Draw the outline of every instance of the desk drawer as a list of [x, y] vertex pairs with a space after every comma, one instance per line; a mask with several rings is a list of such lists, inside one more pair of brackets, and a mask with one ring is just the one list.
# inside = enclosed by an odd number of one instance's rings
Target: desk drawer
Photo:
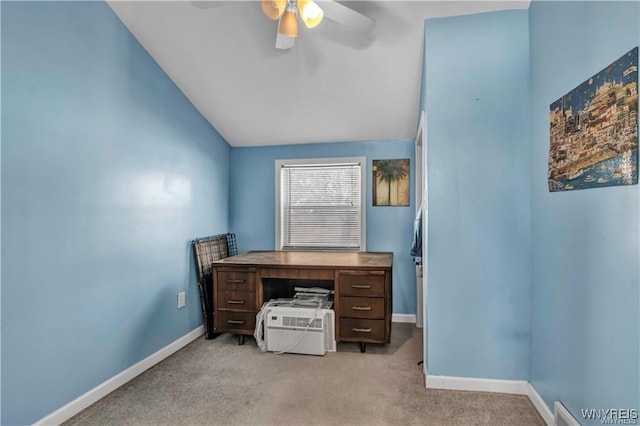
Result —
[[385, 298], [353, 297], [341, 297], [340, 302], [339, 313], [340, 317], [344, 317], [372, 319], [375, 318], [384, 319], [385, 315]]
[[255, 292], [256, 286], [256, 276], [255, 272], [237, 271], [217, 271], [218, 286], [218, 290], [234, 290], [251, 291]]
[[244, 334], [253, 334], [255, 328], [256, 316], [256, 312], [237, 312], [218, 310], [215, 321], [216, 323], [216, 331], [221, 332], [221, 331], [236, 332], [244, 332]]
[[256, 293], [249, 291], [223, 290], [218, 290], [217, 307], [219, 308], [246, 311], [257, 311], [256, 300]]
[[340, 340], [367, 341], [384, 342], [385, 338], [385, 320], [381, 319], [377, 320], [369, 319], [363, 319], [341, 318], [339, 324]]
[[339, 276], [339, 294], [342, 296], [353, 296], [376, 297], [385, 297], [385, 274], [361, 274], [343, 273], [341, 272]]

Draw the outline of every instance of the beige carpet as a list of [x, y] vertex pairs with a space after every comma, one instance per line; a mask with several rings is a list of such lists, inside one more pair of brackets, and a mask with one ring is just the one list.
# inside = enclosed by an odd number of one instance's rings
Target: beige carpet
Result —
[[304, 355], [260, 353], [253, 339], [248, 337], [244, 346], [239, 346], [236, 337], [226, 334], [214, 340], [199, 339], [98, 402], [65, 423], [69, 425], [141, 425], [399, 425], [545, 425], [542, 419], [526, 396], [476, 392], [429, 390], [424, 389], [422, 367], [416, 364], [422, 357], [421, 331], [411, 324], [393, 324], [392, 343], [386, 346], [368, 345], [367, 353], [361, 354], [357, 344], [339, 344], [338, 351], [321, 357]]

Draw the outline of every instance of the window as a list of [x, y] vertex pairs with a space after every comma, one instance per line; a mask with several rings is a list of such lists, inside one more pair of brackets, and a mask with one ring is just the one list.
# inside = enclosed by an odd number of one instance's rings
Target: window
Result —
[[364, 186], [366, 158], [362, 157], [348, 158], [294, 160], [276, 160], [276, 250], [338, 250], [365, 251], [365, 213], [366, 207]]

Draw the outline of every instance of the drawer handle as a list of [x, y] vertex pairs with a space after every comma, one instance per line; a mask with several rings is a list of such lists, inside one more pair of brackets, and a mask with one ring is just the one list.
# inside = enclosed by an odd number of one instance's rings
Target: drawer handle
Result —
[[228, 278], [227, 283], [232, 284], [240, 284], [245, 283], [245, 280], [243, 279], [229, 279]]
[[352, 331], [358, 333], [370, 333], [372, 332], [372, 328], [352, 328]]
[[237, 305], [241, 305], [245, 304], [245, 302], [244, 300], [230, 300], [226, 302], [229, 304]]
[[227, 320], [227, 323], [230, 324], [235, 324], [240, 325], [245, 323], [245, 321], [243, 320]]
[[372, 309], [372, 307], [370, 306], [352, 306], [352, 310], [361, 311], [371, 311]]
[[380, 270], [377, 270], [373, 271], [340, 271], [341, 276], [342, 275], [355, 276], [377, 276], [384, 275], [385, 271]]
[[352, 288], [357, 289], [370, 289], [373, 287], [370, 285], [359, 285], [353, 284], [355, 285], [351, 285]]

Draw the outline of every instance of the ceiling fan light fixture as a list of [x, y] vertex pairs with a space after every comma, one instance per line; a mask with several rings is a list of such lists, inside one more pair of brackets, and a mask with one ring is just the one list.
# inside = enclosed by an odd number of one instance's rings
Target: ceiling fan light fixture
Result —
[[287, 4], [287, 0], [261, 0], [261, 7], [264, 14], [272, 20], [276, 20], [280, 18], [283, 14], [286, 8]]
[[280, 19], [278, 30], [279, 33], [290, 37], [298, 37], [298, 25], [296, 17], [296, 9], [292, 6], [287, 6], [286, 10]]
[[300, 16], [305, 25], [309, 28], [314, 28], [319, 25], [323, 18], [324, 14], [323, 10], [312, 0], [298, 0], [297, 4]]

